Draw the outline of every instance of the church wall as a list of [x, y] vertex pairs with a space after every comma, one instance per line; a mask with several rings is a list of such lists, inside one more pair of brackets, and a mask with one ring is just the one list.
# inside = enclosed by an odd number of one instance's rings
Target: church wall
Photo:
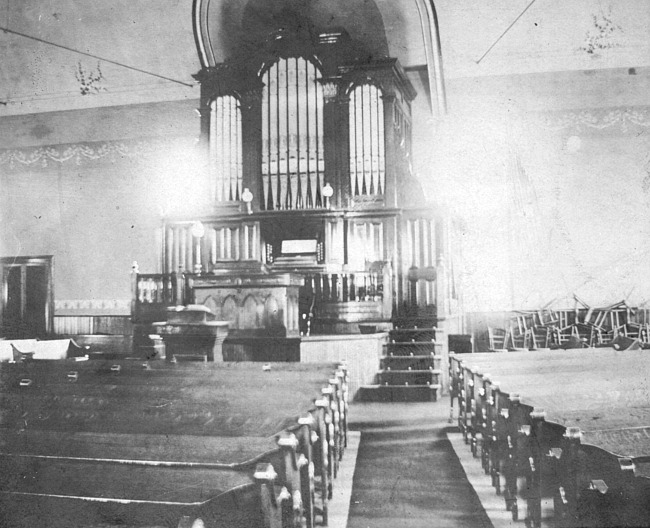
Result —
[[198, 91], [197, 98], [178, 101], [165, 101], [142, 104], [126, 104], [114, 106], [6, 116], [0, 117], [0, 143], [2, 150], [90, 142], [124, 141], [144, 138], [198, 136], [199, 118], [194, 109], [198, 107]]
[[571, 305], [573, 292], [593, 306], [603, 306], [626, 298], [635, 305], [650, 299], [650, 288], [639, 279], [650, 271], [644, 242], [650, 233], [646, 211], [650, 201], [649, 183], [650, 75], [648, 68], [616, 69], [457, 79], [448, 80], [449, 114], [431, 143], [416, 140], [414, 156], [418, 173], [427, 175], [425, 187], [436, 200], [446, 201], [465, 221], [465, 289], [467, 310], [537, 308], [555, 300], [557, 306]]
[[56, 314], [128, 314], [130, 309], [130, 272], [133, 261], [137, 261], [145, 272], [160, 271], [160, 230], [163, 216], [187, 203], [188, 189], [202, 177], [191, 155], [196, 147], [199, 119], [193, 109], [198, 105], [195, 101], [174, 102], [16, 116], [0, 120], [0, 137], [5, 148], [0, 153], [0, 256], [54, 255], [54, 293]]

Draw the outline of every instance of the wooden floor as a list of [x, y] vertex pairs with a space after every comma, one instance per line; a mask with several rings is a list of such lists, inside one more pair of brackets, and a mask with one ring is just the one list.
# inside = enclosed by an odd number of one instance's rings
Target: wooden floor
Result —
[[351, 429], [360, 431], [361, 435], [353, 484], [347, 528], [353, 528], [453, 528], [492, 528], [492, 524], [467, 478], [447, 436], [447, 432], [457, 430], [448, 424], [449, 408], [448, 397], [437, 402], [384, 404], [355, 402], [350, 407]]

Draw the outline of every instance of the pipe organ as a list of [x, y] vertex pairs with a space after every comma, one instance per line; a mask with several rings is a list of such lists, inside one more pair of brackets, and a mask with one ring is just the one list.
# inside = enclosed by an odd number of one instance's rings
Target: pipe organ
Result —
[[[220, 64], [205, 67], [195, 76], [201, 83], [202, 139], [213, 184], [214, 214], [198, 218], [169, 218], [164, 229], [164, 272], [199, 273], [204, 281], [212, 273], [238, 275], [254, 268], [263, 274], [295, 272], [304, 278], [300, 299], [300, 319], [315, 318], [305, 331], [332, 330], [356, 331], [356, 324], [367, 319], [387, 321], [420, 307], [436, 311], [436, 270], [443, 231], [438, 228], [436, 213], [426, 202], [410, 164], [411, 102], [417, 93], [396, 59], [372, 56], [342, 30], [298, 32], [284, 27], [257, 44], [258, 52], [233, 57]], [[192, 227], [199, 220], [203, 226], [198, 235]]]

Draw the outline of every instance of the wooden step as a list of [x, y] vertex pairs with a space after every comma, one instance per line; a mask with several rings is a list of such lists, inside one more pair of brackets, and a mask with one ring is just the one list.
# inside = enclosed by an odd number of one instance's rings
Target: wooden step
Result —
[[401, 356], [386, 356], [381, 359], [380, 365], [382, 370], [407, 370], [411, 369], [420, 370], [426, 370], [432, 368], [440, 368], [440, 364], [441, 358], [432, 354], [427, 355]]
[[404, 315], [393, 320], [393, 324], [395, 328], [405, 329], [414, 328], [433, 328], [437, 321], [437, 315], [434, 307], [429, 307], [424, 309], [420, 308], [414, 310], [408, 315]]
[[387, 370], [381, 371], [378, 375], [378, 380], [380, 385], [395, 385], [399, 386], [418, 385], [434, 385], [439, 383], [439, 379], [441, 374], [441, 370], [428, 369], [430, 370]]
[[433, 328], [411, 328], [407, 329], [397, 329], [390, 331], [389, 338], [391, 342], [403, 342], [422, 341], [435, 342], [437, 329]]
[[383, 385], [367, 385], [361, 387], [357, 395], [358, 401], [379, 402], [389, 403], [392, 402], [413, 402], [436, 401], [441, 388], [440, 385], [411, 385], [407, 386]]
[[396, 356], [407, 356], [426, 355], [438, 353], [441, 345], [431, 342], [405, 342], [387, 343], [385, 346], [386, 355], [389, 356], [393, 355]]

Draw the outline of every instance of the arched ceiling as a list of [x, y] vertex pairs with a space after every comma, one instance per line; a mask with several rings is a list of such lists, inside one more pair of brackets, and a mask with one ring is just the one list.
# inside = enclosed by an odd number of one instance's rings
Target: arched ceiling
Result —
[[281, 29], [286, 29], [294, 33], [315, 34], [340, 28], [345, 29], [353, 41], [361, 44], [376, 59], [390, 56], [382, 14], [373, 0], [331, 0], [324, 2], [297, 0], [197, 0], [196, 10], [198, 30], [197, 38], [201, 40], [204, 66], [211, 66], [242, 55], [256, 52], [260, 46], [264, 46], [270, 34]]
[[[445, 79], [548, 72], [650, 66], [650, 11], [647, 0], [605, 3], [600, 0], [578, 0], [552, 4], [536, 2], [526, 10], [531, 0], [434, 0], [438, 18]], [[404, 67], [420, 67], [426, 64], [422, 29], [416, 0], [254, 0], [255, 5], [274, 12], [273, 6], [285, 5], [300, 6], [304, 13], [325, 26], [343, 26], [356, 39], [369, 43], [376, 49], [386, 49], [389, 56], [398, 58]], [[233, 50], [232, 41], [226, 36], [232, 33], [232, 27], [241, 27], [244, 7], [249, 0], [195, 0], [209, 8], [210, 38], [215, 62], [223, 62]], [[378, 36], [372, 34], [373, 28], [380, 26], [379, 19], [384, 30], [386, 48], [381, 47]], [[596, 22], [602, 25], [605, 19], [611, 20], [612, 33], [600, 35]], [[586, 49], [593, 40], [603, 47], [591, 52]]]

